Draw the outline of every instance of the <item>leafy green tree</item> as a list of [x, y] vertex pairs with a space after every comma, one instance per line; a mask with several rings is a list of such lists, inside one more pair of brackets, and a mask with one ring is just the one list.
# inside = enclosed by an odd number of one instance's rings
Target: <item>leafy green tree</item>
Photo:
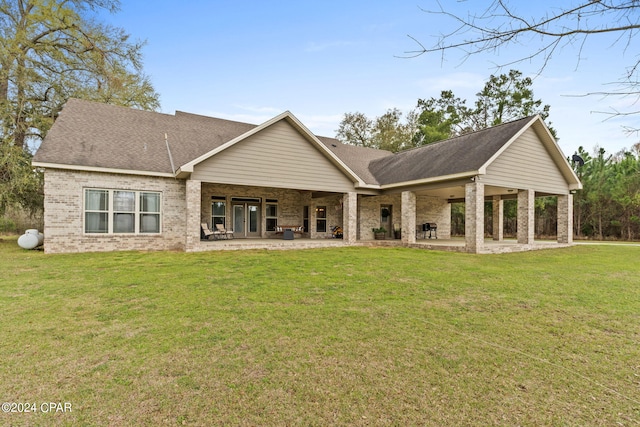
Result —
[[[474, 108], [470, 118], [472, 122], [470, 128], [477, 130], [486, 128], [521, 118], [539, 114], [544, 121], [549, 117], [550, 105], [543, 105], [540, 99], [535, 100], [532, 88], [533, 82], [530, 77], [523, 77], [521, 72], [516, 70], [510, 70], [508, 74], [502, 74], [498, 76], [492, 74], [482, 90], [478, 93]], [[554, 131], [550, 129], [554, 135]]]
[[345, 114], [336, 133], [336, 138], [345, 143], [357, 146], [367, 147], [371, 147], [374, 145], [372, 140], [373, 128], [373, 121], [364, 114], [359, 112]]
[[[532, 88], [533, 82], [531, 78], [522, 76], [521, 71], [512, 70], [508, 73], [497, 76], [491, 75], [489, 79], [481, 91], [476, 94], [477, 98], [472, 107], [468, 107], [465, 100], [455, 96], [451, 90], [442, 91], [439, 98], [422, 99], [418, 100], [418, 130], [413, 139], [415, 145], [422, 145], [494, 126], [502, 123], [537, 114], [546, 120], [549, 115], [550, 105], [542, 105], [542, 100], [535, 100]], [[555, 137], [555, 131], [550, 127], [551, 132]]]
[[633, 240], [634, 236], [634, 229], [640, 225], [640, 160], [630, 151], [626, 151], [618, 161], [613, 164], [610, 174], [611, 178], [611, 199], [617, 209], [618, 213], [616, 221], [620, 227], [620, 237], [629, 240]]
[[410, 112], [407, 116], [407, 120], [403, 122], [402, 118], [403, 114], [399, 110], [394, 108], [389, 110], [381, 116], [376, 118], [373, 123], [373, 132], [372, 139], [374, 147], [393, 152], [397, 152], [407, 148], [415, 132], [416, 116], [414, 112]]
[[36, 170], [31, 167], [31, 154], [20, 148], [11, 146], [4, 146], [0, 152], [0, 216], [2, 216], [8, 206], [15, 205], [19, 205], [28, 210], [30, 214], [34, 214], [37, 210], [41, 208], [43, 199], [42, 188], [42, 173]]
[[620, 238], [630, 240], [636, 240], [640, 235], [640, 146], [630, 150], [624, 150], [614, 155], [607, 154], [603, 148], [597, 148], [591, 156], [581, 146], [577, 153], [584, 161], [584, 165], [574, 164], [574, 169], [583, 183], [583, 190], [577, 193], [574, 200], [574, 212], [577, 235], [599, 239], [610, 238]]
[[396, 152], [411, 147], [411, 141], [415, 132], [417, 117], [414, 112], [409, 112], [404, 120], [402, 112], [396, 108], [387, 110], [382, 116], [370, 119], [362, 113], [358, 112], [354, 113], [346, 113], [343, 118], [336, 133], [336, 138], [344, 143], [359, 146], [381, 149]]
[[454, 95], [452, 91], [447, 90], [441, 92], [440, 98], [419, 99], [417, 106], [419, 112], [417, 122], [417, 130], [413, 138], [413, 145], [419, 146], [442, 140], [465, 133], [470, 130], [466, 128], [471, 111], [466, 105], [466, 101]]
[[[11, 200], [32, 209], [34, 200], [24, 196], [40, 184], [42, 179], [23, 161], [31, 146], [35, 147], [48, 131], [68, 98], [75, 97], [145, 109], [157, 109], [159, 105], [158, 97], [149, 80], [142, 72], [141, 43], [129, 41], [129, 36], [124, 30], [96, 22], [89, 13], [101, 9], [114, 12], [120, 7], [118, 0], [0, 0], [0, 158], [4, 160], [0, 166], [0, 212]], [[26, 151], [23, 155], [17, 155], [15, 149]], [[17, 170], [22, 167], [28, 168], [22, 172]], [[25, 180], [14, 180], [19, 175]]]

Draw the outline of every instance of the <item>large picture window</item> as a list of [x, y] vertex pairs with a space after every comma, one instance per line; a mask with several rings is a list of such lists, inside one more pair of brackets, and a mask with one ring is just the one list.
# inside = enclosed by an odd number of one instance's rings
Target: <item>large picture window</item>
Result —
[[84, 198], [84, 232], [89, 233], [118, 234], [122, 233], [139, 234], [160, 233], [161, 227], [161, 194], [157, 192], [149, 192], [99, 189], [85, 189]]

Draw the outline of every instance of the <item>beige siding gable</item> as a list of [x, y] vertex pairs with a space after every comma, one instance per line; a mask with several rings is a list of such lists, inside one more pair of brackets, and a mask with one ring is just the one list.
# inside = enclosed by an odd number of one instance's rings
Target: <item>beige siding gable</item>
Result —
[[345, 192], [354, 190], [354, 184], [349, 177], [311, 142], [285, 120], [281, 120], [275, 123], [205, 160], [195, 166], [192, 175], [192, 179], [210, 182], [243, 185], [263, 186], [307, 190]]
[[533, 189], [540, 192], [547, 192], [557, 194], [567, 194], [569, 190], [568, 184], [558, 167], [533, 129], [529, 128], [487, 167], [487, 174], [481, 178], [484, 184], [520, 189]]

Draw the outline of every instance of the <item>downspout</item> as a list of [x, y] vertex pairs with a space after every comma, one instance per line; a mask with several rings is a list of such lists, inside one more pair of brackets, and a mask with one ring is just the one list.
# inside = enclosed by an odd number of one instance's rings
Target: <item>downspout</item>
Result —
[[165, 142], [168, 153], [169, 158], [173, 175], [175, 176], [175, 172], [176, 172], [172, 156], [169, 145], [168, 140], [168, 136], [166, 132], [165, 131], [164, 137], [165, 135]]

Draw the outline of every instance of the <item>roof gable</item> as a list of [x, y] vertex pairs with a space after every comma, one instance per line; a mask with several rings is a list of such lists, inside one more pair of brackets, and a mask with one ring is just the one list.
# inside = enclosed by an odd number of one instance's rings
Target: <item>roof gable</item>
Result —
[[[582, 185], [579, 179], [571, 167], [551, 133], [541, 117], [538, 115], [531, 118], [532, 119], [478, 169], [480, 174], [486, 174], [501, 168], [512, 171], [508, 178], [515, 186], [514, 175], [520, 175], [521, 188], [526, 188], [527, 181], [531, 186], [535, 181], [549, 186], [551, 181], [555, 181], [557, 186], [563, 180], [563, 186], [571, 190], [581, 189]], [[532, 172], [527, 176], [526, 171]], [[536, 163], [538, 166], [529, 166]], [[549, 191], [559, 191], [555, 189]]]
[[335, 166], [327, 156], [311, 143], [286, 120], [279, 120], [265, 128], [246, 137], [208, 157], [194, 165], [191, 174], [192, 179], [208, 182], [253, 186], [264, 186], [302, 190], [346, 192], [354, 191], [354, 183], [351, 177]]
[[288, 110], [271, 119], [260, 125], [255, 127], [200, 156], [179, 167], [178, 176], [184, 176], [193, 172], [195, 166], [235, 146], [241, 142], [261, 132], [279, 122], [285, 121], [296, 130], [299, 135], [329, 160], [331, 164], [339, 170], [358, 186], [367, 186], [367, 184], [345, 163], [313, 134], [294, 116]]

